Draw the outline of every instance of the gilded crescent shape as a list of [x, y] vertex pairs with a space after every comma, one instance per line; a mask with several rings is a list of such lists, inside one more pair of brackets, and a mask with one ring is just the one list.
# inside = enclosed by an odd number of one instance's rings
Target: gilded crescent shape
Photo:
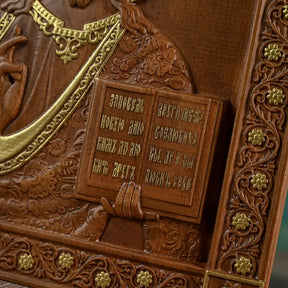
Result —
[[120, 26], [120, 19], [116, 24], [112, 27], [74, 79], [58, 99], [46, 112], [30, 125], [20, 131], [10, 135], [4, 136], [0, 136], [0, 176], [13, 171], [28, 162], [55, 134], [75, 110], [78, 105], [88, 92], [94, 81], [101, 73], [102, 69], [111, 56], [117, 45], [126, 31]]

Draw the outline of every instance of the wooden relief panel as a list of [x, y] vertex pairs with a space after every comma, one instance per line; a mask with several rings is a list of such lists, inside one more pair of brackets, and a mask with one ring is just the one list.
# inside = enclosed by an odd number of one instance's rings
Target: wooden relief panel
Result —
[[119, 287], [268, 288], [274, 253], [287, 184], [286, 173], [288, 156], [287, 137], [287, 53], [288, 3], [283, 0], [180, 1], [176, 0], [133, 1], [123, 0], [3, 0], [0, 5], [0, 278], [36, 287]]

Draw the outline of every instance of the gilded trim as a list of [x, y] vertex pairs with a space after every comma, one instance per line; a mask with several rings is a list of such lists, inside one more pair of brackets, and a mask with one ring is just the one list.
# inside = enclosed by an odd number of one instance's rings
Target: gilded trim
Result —
[[99, 43], [106, 35], [109, 30], [114, 25], [119, 21], [121, 17], [119, 13], [110, 16], [104, 19], [99, 20], [95, 22], [84, 25], [84, 30], [78, 30], [66, 28], [64, 26], [64, 21], [63, 21], [55, 16], [48, 10], [37, 0], [33, 4], [31, 11], [29, 13], [32, 17], [34, 21], [39, 27], [46, 37], [52, 37], [52, 38], [56, 44], [56, 53], [65, 64], [66, 64], [78, 58], [78, 50], [82, 47], [88, 43], [95, 45]]
[[207, 270], [205, 275], [204, 280], [203, 288], [208, 288], [209, 286], [210, 279], [211, 277], [218, 278], [225, 280], [228, 280], [243, 284], [245, 284], [261, 288], [264, 288], [264, 284], [266, 284], [262, 281], [259, 281], [246, 278], [242, 277], [235, 276], [230, 274], [228, 274], [212, 271]]
[[6, 34], [9, 29], [13, 23], [15, 19], [15, 16], [12, 14], [6, 12], [1, 18], [0, 21], [0, 42], [2, 39]]
[[45, 145], [49, 142], [49, 141], [67, 120], [76, 109], [78, 105], [88, 92], [95, 79], [99, 77], [104, 66], [111, 56], [125, 32], [118, 21], [111, 29], [72, 82], [64, 92], [52, 106], [36, 121], [25, 129], [17, 133], [7, 136], [0, 136], [0, 176], [12, 172], [26, 163]]

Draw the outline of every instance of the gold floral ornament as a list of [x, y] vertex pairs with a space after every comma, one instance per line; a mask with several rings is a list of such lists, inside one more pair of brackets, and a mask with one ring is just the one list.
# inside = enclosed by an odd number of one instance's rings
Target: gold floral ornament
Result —
[[268, 91], [267, 98], [270, 104], [275, 105], [283, 104], [285, 96], [282, 90], [281, 89], [273, 88], [273, 89]]
[[237, 230], [246, 230], [246, 228], [250, 225], [249, 223], [250, 219], [246, 214], [238, 213], [233, 217], [232, 221], [232, 225], [236, 227]]
[[285, 18], [288, 18], [288, 5], [284, 5], [283, 9], [284, 7], [283, 11], [283, 14]]
[[281, 57], [282, 51], [278, 45], [276, 44], [269, 44], [264, 50], [264, 56], [270, 61], [279, 61], [277, 60]]
[[149, 286], [152, 282], [152, 275], [147, 271], [143, 272], [145, 271], [140, 271], [137, 276], [137, 283], [139, 283], [140, 287], [145, 287], [145, 288], [149, 287]]
[[248, 141], [251, 143], [255, 146], [261, 146], [265, 141], [265, 135], [262, 129], [253, 129], [253, 130], [249, 132], [248, 137]]
[[234, 266], [236, 269], [237, 273], [245, 275], [250, 272], [251, 272], [251, 269], [253, 265], [252, 265], [250, 260], [249, 258], [241, 257], [242, 258], [238, 259], [234, 265]]
[[32, 268], [33, 268], [34, 263], [34, 259], [33, 259], [32, 255], [25, 253], [26, 254], [22, 254], [19, 259], [18, 262], [20, 269], [23, 269], [27, 271], [28, 270]]
[[265, 174], [259, 173], [255, 174], [257, 175], [253, 175], [251, 181], [250, 181], [253, 186], [253, 188], [254, 188], [260, 191], [263, 189], [267, 188], [267, 185], [269, 181], [268, 180]]
[[99, 273], [98, 273], [95, 279], [97, 285], [96, 287], [106, 288], [109, 287], [111, 280], [110, 275], [109, 277], [109, 273], [101, 272]]
[[59, 260], [58, 261], [60, 266], [64, 269], [71, 269], [71, 268], [74, 263], [74, 257], [69, 253], [64, 253], [64, 252], [59, 256]]
[[104, 19], [91, 23], [85, 24], [83, 30], [77, 30], [66, 28], [64, 26], [64, 21], [60, 19], [55, 16], [42, 5], [39, 0], [34, 0], [31, 11], [29, 13], [33, 19], [45, 36], [50, 37], [52, 36], [53, 41], [55, 41], [57, 47], [56, 49], [56, 53], [65, 64], [69, 63], [73, 60], [78, 58], [78, 50], [88, 43], [91, 44], [96, 45], [102, 41], [107, 35], [110, 30], [116, 23], [120, 21], [120, 14], [118, 13]]

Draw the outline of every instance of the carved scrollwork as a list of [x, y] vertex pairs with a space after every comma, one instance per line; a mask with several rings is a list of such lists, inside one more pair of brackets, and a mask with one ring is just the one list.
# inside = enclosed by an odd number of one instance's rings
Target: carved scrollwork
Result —
[[160, 221], [156, 222], [147, 221], [144, 226], [144, 234], [146, 250], [150, 252], [162, 255], [166, 255], [171, 257], [180, 259], [191, 262], [195, 262], [200, 255], [200, 241], [201, 239], [199, 229], [190, 224], [185, 223], [181, 223], [177, 221], [165, 219], [160, 219]]
[[121, 54], [106, 68], [109, 68], [109, 72], [107, 78], [118, 81], [126, 82], [131, 84], [145, 86], [151, 86], [167, 90], [170, 89], [178, 91], [187, 91], [191, 90], [190, 78], [186, 71], [185, 63], [181, 58], [180, 54], [172, 43], [160, 33], [134, 36], [127, 33], [119, 44], [120, 52]]
[[[202, 287], [202, 282], [201, 277], [172, 272], [161, 269], [127, 261], [103, 256], [98, 256], [93, 253], [90, 253], [65, 247], [59, 247], [55, 245], [11, 235], [0, 232], [0, 269], [6, 271], [14, 271], [23, 275], [29, 275], [39, 279], [45, 278], [49, 281], [71, 287], [95, 287], [100, 283], [109, 283], [111, 287], [139, 287], [139, 279], [143, 282], [147, 278], [148, 287], [175, 288], [186, 287], [197, 288]], [[140, 277], [142, 275], [147, 276], [146, 278]], [[27, 264], [23, 265], [24, 261]]]
[[264, 22], [265, 26], [261, 38], [248, 105], [241, 140], [231, 191], [231, 195], [218, 261], [218, 269], [248, 276], [256, 276], [259, 265], [261, 248], [263, 244], [264, 232], [266, 225], [274, 187], [275, 172], [278, 166], [279, 156], [287, 117], [288, 73], [287, 69], [288, 55], [288, 21], [284, 13], [286, 1], [270, 1], [266, 11], [267, 18]]
[[[76, 199], [72, 197], [79, 163], [80, 153], [84, 139], [84, 131], [83, 126], [86, 120], [86, 111], [89, 106], [90, 100], [89, 96], [79, 107], [71, 117], [68, 122], [59, 133], [39, 154], [24, 167], [22, 171], [14, 172], [4, 179], [0, 180], [0, 202], [1, 206], [0, 213], [1, 219], [11, 222], [62, 233], [73, 233], [87, 221], [94, 206], [90, 204]], [[67, 128], [71, 133], [71, 141], [67, 141]]]

